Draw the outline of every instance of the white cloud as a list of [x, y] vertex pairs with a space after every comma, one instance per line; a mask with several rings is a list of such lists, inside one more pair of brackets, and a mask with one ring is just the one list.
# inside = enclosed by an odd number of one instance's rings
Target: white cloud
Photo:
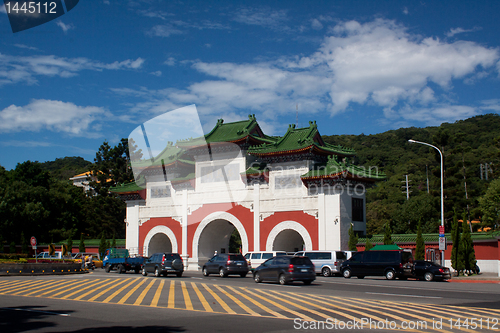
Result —
[[169, 37], [173, 35], [179, 34], [183, 34], [185, 32], [175, 27], [171, 24], [167, 24], [165, 25], [158, 25], [154, 26], [151, 30], [146, 33], [151, 36], [162, 37]]
[[166, 60], [165, 60], [164, 64], [168, 65], [169, 66], [174, 66], [176, 63], [176, 59], [172, 57], [170, 57]]
[[[148, 101], [134, 105], [132, 111], [142, 114], [163, 112], [194, 103], [202, 115], [209, 116], [226, 114], [259, 112], [267, 119], [295, 112], [295, 105], [300, 103], [300, 112], [311, 113], [329, 111], [332, 116], [347, 111], [356, 104], [373, 106], [374, 112], [380, 112], [394, 123], [416, 120], [428, 124], [438, 124], [444, 121], [452, 121], [480, 113], [480, 108], [453, 104], [448, 96], [453, 90], [454, 79], [471, 84], [496, 70], [500, 70], [500, 55], [498, 49], [484, 47], [476, 43], [461, 40], [450, 43], [434, 38], [411, 34], [402, 26], [392, 21], [379, 19], [368, 23], [352, 21], [340, 23], [330, 30], [331, 35], [326, 37], [316, 54], [258, 62], [250, 64], [193, 62], [192, 67], [201, 73], [212, 76], [210, 80], [194, 83], [184, 89], [170, 89], [151, 91], [140, 88], [136, 93]], [[246, 24], [271, 24], [258, 12], [246, 11]], [[174, 65], [176, 60], [170, 57], [164, 64]]]
[[57, 76], [65, 78], [75, 76], [79, 71], [86, 70], [92, 70], [96, 71], [109, 70], [138, 69], [142, 67], [145, 59], [139, 58], [135, 60], [128, 59], [120, 62], [116, 62], [109, 64], [98, 62], [85, 58], [63, 58], [52, 55], [46, 56], [37, 56], [17, 57], [6, 55], [0, 53], [0, 85], [10, 83], [25, 82], [29, 84], [37, 83], [36, 76]]
[[63, 132], [71, 135], [80, 136], [96, 136], [96, 134], [88, 131], [91, 124], [102, 118], [111, 116], [111, 114], [103, 108], [91, 106], [86, 107], [78, 106], [72, 103], [52, 100], [45, 100], [32, 100], [28, 105], [22, 106], [12, 105], [0, 111], [0, 132], [37, 131], [45, 129], [57, 132]]
[[27, 49], [35, 51], [39, 51], [39, 49], [35, 47], [28, 46], [23, 44], [14, 44], [14, 46], [20, 48]]
[[471, 29], [464, 29], [459, 27], [457, 28], [453, 28], [448, 32], [446, 34], [447, 37], [452, 37], [457, 34], [469, 32], [475, 32], [481, 30], [481, 28], [479, 27], [475, 27]]
[[64, 33], [67, 33], [68, 30], [73, 29], [74, 29], [74, 25], [70, 24], [66, 24], [61, 21], [57, 21], [56, 23], [58, 27], [59, 26], [62, 29]]
[[409, 8], [405, 7], [403, 9], [403, 14], [408, 15], [409, 13], [408, 9]]
[[162, 74], [162, 72], [160, 71], [154, 71], [156, 72], [151, 72], [150, 74], [160, 77]]
[[323, 28], [323, 24], [317, 19], [313, 19], [311, 25], [313, 29], [317, 30], [321, 30]]
[[287, 12], [284, 10], [273, 10], [269, 8], [241, 8], [235, 15], [233, 18], [234, 21], [245, 24], [271, 28], [278, 30], [285, 30], [289, 29], [283, 24], [288, 21]]

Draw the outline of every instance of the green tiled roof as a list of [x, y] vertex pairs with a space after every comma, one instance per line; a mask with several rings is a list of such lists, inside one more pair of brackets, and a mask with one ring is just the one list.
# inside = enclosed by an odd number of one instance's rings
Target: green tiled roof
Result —
[[193, 166], [194, 168], [195, 162], [190, 160], [180, 158], [185, 156], [183, 156], [184, 151], [181, 147], [174, 146], [172, 142], [168, 142], [167, 146], [151, 161], [151, 159], [142, 159], [138, 161], [132, 161], [131, 163], [134, 168], [139, 168], [139, 169], [158, 166], [157, 167], [165, 166], [166, 167], [172, 165], [177, 162]]
[[[416, 243], [416, 234], [394, 234], [390, 236], [392, 240], [395, 244], [412, 243]], [[482, 232], [472, 233], [471, 236], [472, 240], [489, 240], [494, 239], [500, 237], [500, 231], [494, 232]], [[437, 243], [439, 240], [439, 234], [422, 234], [425, 243]], [[374, 235], [370, 238], [370, 242], [375, 245], [376, 244], [383, 243], [384, 235]], [[366, 238], [359, 238], [358, 244], [366, 244]], [[451, 234], [447, 233], [445, 236], [448, 242], [451, 242]]]
[[137, 192], [144, 189], [143, 187], [137, 185], [136, 182], [128, 182], [130, 183], [122, 184], [118, 185], [110, 188], [109, 191], [117, 194], [122, 193]]
[[244, 174], [249, 175], [262, 174], [266, 172], [269, 172], [269, 169], [268, 169], [266, 164], [265, 163], [261, 163], [258, 165], [253, 165], [248, 168], [245, 172], [241, 173], [242, 175]]
[[259, 143], [264, 143], [275, 142], [276, 138], [264, 134], [260, 128], [256, 120], [255, 115], [249, 115], [248, 120], [240, 121], [229, 123], [224, 123], [223, 119], [219, 119], [215, 127], [209, 133], [202, 137], [180, 141], [175, 144], [180, 147], [195, 147], [207, 144], [225, 142], [238, 142], [248, 137]]
[[375, 172], [370, 170], [363, 167], [357, 166], [350, 164], [349, 160], [347, 157], [344, 162], [339, 161], [339, 157], [335, 155], [333, 156], [329, 156], [326, 165], [320, 166], [301, 176], [302, 179], [327, 178], [339, 178], [343, 177], [356, 179], [357, 178], [361, 179], [374, 180], [382, 180], [386, 178], [386, 174], [377, 170]]
[[354, 156], [356, 152], [352, 149], [333, 145], [324, 142], [319, 133], [315, 122], [310, 122], [310, 126], [305, 128], [295, 128], [295, 125], [290, 125], [285, 135], [273, 142], [250, 147], [249, 152], [250, 154], [258, 156], [279, 154], [294, 153], [311, 149], [320, 154], [328, 155], [335, 154], [343, 156]]

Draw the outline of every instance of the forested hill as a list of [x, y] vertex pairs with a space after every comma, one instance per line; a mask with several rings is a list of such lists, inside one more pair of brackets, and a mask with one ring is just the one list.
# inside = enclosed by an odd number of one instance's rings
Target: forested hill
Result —
[[[451, 123], [445, 123], [438, 127], [414, 128], [403, 128], [372, 135], [336, 135], [323, 137], [326, 142], [355, 149], [357, 155], [353, 163], [367, 167], [377, 167], [387, 175], [387, 180], [379, 183], [367, 192], [367, 234], [380, 233], [384, 224], [389, 222], [394, 233], [415, 232], [418, 221], [422, 222], [424, 232], [435, 232], [440, 221], [440, 162], [439, 153], [433, 148], [420, 144], [407, 142], [410, 138], [437, 146], [444, 152], [445, 170], [444, 184], [445, 194], [445, 211], [446, 223], [449, 224], [455, 213], [461, 220], [465, 211], [469, 213], [471, 218], [478, 220], [481, 216], [478, 200], [485, 193], [488, 183], [497, 176], [500, 163], [499, 153], [500, 123], [500, 115], [489, 114]], [[404, 186], [405, 174], [410, 181], [410, 198], [408, 201]], [[427, 193], [426, 167], [428, 171], [429, 193]]]
[[62, 180], [67, 180], [75, 175], [80, 174], [86, 172], [90, 170], [91, 162], [87, 161], [81, 157], [66, 157], [62, 158], [58, 158], [54, 161], [49, 161], [40, 164], [42, 169], [50, 172], [53, 177]]

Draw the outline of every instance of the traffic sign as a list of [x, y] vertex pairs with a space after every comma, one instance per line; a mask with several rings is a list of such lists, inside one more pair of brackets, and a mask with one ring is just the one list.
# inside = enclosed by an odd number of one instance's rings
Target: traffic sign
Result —
[[439, 227], [439, 235], [440, 237], [444, 237], [445, 231], [444, 227], [445, 226], [441, 225]]
[[37, 241], [35, 237], [33, 235], [30, 240], [30, 245], [31, 243], [32, 247], [36, 247], [37, 243]]
[[446, 250], [446, 237], [439, 237], [439, 250], [442, 251]]

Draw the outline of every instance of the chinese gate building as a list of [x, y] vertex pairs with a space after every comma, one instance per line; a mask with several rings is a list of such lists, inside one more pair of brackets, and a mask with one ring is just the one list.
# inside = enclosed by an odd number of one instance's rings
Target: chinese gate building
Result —
[[366, 234], [365, 189], [376, 181], [386, 178], [377, 168], [365, 168], [353, 165], [351, 161], [356, 152], [351, 149], [326, 143], [321, 137], [315, 122], [310, 122], [309, 127], [297, 128], [292, 124], [281, 138], [264, 134], [253, 114], [246, 120], [226, 124], [221, 118], [211, 132], [200, 138], [169, 142], [162, 152], [150, 160], [132, 161], [132, 166], [141, 171], [135, 182], [112, 188], [127, 203], [126, 222], [126, 246], [131, 252], [149, 256], [156, 252], [178, 252], [187, 260], [189, 270], [195, 269], [216, 252], [229, 252], [230, 238], [236, 228], [241, 239], [241, 252], [255, 251], [342, 250], [348, 250], [348, 230], [353, 224], [354, 232]]

